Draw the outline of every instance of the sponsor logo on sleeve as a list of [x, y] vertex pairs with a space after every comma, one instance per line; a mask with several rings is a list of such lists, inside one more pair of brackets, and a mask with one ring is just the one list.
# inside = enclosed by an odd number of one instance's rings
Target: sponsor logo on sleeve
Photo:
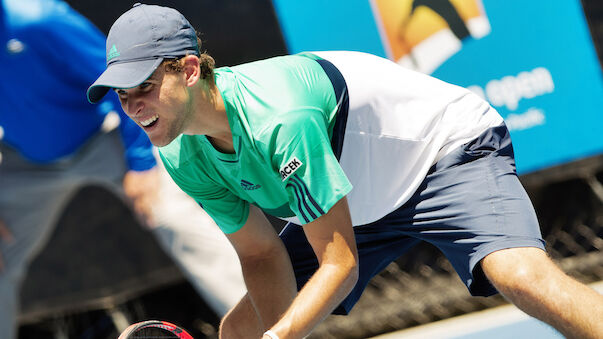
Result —
[[295, 173], [297, 169], [303, 165], [303, 164], [300, 160], [295, 157], [294, 157], [286, 163], [280, 170], [280, 174], [282, 181], [284, 181], [294, 173]]

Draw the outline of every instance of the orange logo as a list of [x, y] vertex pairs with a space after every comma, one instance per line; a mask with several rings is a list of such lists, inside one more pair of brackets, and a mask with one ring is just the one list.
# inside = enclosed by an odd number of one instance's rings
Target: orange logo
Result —
[[481, 0], [371, 0], [371, 4], [380, 32], [382, 40], [389, 58], [404, 66], [429, 74], [436, 70], [441, 64], [461, 49], [463, 41], [468, 38], [479, 39], [489, 34], [490, 30], [490, 25]]

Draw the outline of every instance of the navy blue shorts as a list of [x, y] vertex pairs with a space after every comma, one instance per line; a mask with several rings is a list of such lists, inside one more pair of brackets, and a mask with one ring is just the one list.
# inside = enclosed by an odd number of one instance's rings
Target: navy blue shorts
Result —
[[[441, 250], [451, 263], [471, 294], [477, 296], [489, 296], [497, 292], [484, 275], [478, 263], [487, 255], [501, 249], [519, 247], [535, 247], [544, 249], [545, 245], [532, 204], [516, 174], [513, 151], [509, 133], [505, 124], [488, 130], [477, 138], [440, 159], [430, 170], [415, 194], [402, 206], [378, 221], [365, 225], [354, 227], [359, 256], [359, 280], [350, 294], [333, 313], [338, 314], [347, 314], [358, 300], [370, 279], [420, 241], [429, 242]], [[280, 234], [292, 261], [299, 290], [318, 268], [318, 261], [300, 226], [289, 223]]]

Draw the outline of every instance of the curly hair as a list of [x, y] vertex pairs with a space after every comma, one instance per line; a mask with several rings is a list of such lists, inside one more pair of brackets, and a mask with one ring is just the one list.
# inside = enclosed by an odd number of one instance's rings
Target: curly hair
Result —
[[[205, 52], [200, 52], [200, 50], [202, 43], [201, 39], [197, 35], [198, 50], [197, 50], [199, 57], [200, 62], [201, 78], [204, 79], [209, 78], [213, 78], [215, 64], [215, 60], [211, 56]], [[166, 71], [182, 72], [183, 66], [181, 60], [183, 58], [176, 58], [172, 59], [168, 59], [164, 60], [162, 64], [165, 68]], [[196, 34], [199, 35], [199, 33]]]

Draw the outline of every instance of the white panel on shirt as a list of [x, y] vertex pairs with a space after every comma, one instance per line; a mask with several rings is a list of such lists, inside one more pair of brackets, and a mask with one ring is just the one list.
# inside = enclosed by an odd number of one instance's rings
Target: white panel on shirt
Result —
[[489, 104], [465, 88], [449, 84], [424, 74], [406, 69], [388, 60], [368, 54], [357, 52], [334, 51], [313, 53], [333, 63], [343, 75], [348, 87], [350, 105], [342, 154], [340, 162], [354, 189], [347, 197], [354, 226], [376, 221], [399, 207], [411, 197], [424, 178], [429, 168], [445, 155], [461, 145], [475, 138], [487, 129], [501, 124], [504, 120]]

